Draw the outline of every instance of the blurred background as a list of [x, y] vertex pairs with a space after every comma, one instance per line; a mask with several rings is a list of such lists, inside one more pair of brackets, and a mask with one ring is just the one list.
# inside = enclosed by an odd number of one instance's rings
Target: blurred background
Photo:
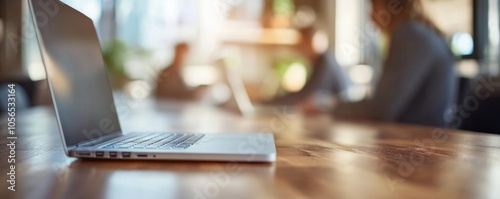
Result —
[[[161, 72], [173, 64], [178, 44], [185, 43], [190, 46], [183, 64], [182, 75], [186, 85], [193, 88], [202, 87], [215, 87], [214, 96], [223, 96], [227, 89], [215, 86], [220, 82], [221, 75], [213, 64], [215, 59], [222, 56], [230, 58], [233, 67], [241, 76], [252, 101], [264, 101], [301, 90], [308, 80], [312, 71], [310, 62], [297, 47], [302, 38], [299, 29], [312, 26], [327, 34], [319, 36], [314, 40], [316, 46], [329, 48], [328, 52], [334, 56], [347, 76], [348, 82], [347, 98], [352, 101], [362, 100], [369, 94], [380, 73], [387, 46], [385, 40], [372, 23], [370, 17], [370, 2], [365, 0], [87, 0], [61, 0], [92, 19], [97, 29], [113, 88], [136, 100], [146, 99], [155, 94], [154, 88], [162, 78]], [[500, 4], [498, 0], [423, 0], [425, 11], [444, 32], [450, 47], [459, 60], [456, 67], [461, 77], [460, 90], [463, 96], [467, 93], [471, 83], [480, 76], [498, 76], [500, 72], [499, 29], [500, 23], [499, 16]], [[43, 65], [34, 33], [33, 23], [28, 15], [27, 1], [22, 0], [0, 0], [0, 83], [13, 81], [23, 85], [29, 98], [29, 106], [50, 104]]]

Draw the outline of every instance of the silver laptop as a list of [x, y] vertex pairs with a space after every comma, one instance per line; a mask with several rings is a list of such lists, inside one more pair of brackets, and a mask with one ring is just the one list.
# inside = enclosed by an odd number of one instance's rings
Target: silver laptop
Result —
[[215, 64], [217, 68], [222, 74], [224, 83], [228, 86], [231, 92], [231, 96], [228, 102], [223, 105], [224, 107], [237, 112], [245, 117], [273, 117], [285, 115], [296, 115], [300, 112], [295, 108], [291, 106], [265, 105], [254, 105], [245, 87], [244, 82], [239, 73], [235, 68], [235, 66], [230, 66], [226, 58], [222, 58], [217, 60]]
[[29, 0], [31, 13], [36, 26], [36, 32], [57, 117], [59, 127], [65, 151], [68, 156], [82, 158], [121, 159], [158, 159], [169, 160], [272, 162], [276, 160], [276, 150], [273, 135], [268, 133], [242, 134], [202, 134], [170, 133], [131, 133], [122, 131], [115, 108], [112, 92], [95, 28], [91, 20], [76, 10], [56, 0]]

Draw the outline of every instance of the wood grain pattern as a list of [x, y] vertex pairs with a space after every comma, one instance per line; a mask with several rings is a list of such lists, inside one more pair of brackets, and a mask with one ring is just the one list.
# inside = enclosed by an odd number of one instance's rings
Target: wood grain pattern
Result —
[[14, 194], [6, 189], [7, 157], [5, 123], [2, 116], [0, 163], [2, 178], [0, 182], [0, 198], [44, 198], [48, 199], [67, 198], [278, 198], [476, 198], [500, 198], [500, 136], [405, 125], [336, 121], [327, 116], [306, 117], [298, 115], [285, 115], [277, 108], [274, 116], [243, 118], [225, 111], [200, 105], [158, 102], [130, 102], [122, 106], [118, 105], [123, 128], [132, 131], [182, 131], [212, 133], [221, 132], [238, 132], [271, 131], [275, 133], [278, 153], [277, 163], [263, 164], [220, 162], [121, 161], [93, 161], [68, 158], [64, 154], [52, 110], [48, 108], [38, 108], [20, 112], [18, 118], [18, 135], [17, 190]]

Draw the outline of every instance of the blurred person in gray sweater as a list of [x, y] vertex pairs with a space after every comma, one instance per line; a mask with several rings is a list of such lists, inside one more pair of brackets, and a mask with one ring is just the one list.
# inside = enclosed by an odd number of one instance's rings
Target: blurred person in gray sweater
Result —
[[[445, 114], [455, 101], [457, 79], [454, 67], [456, 59], [449, 48], [438, 29], [424, 14], [420, 0], [372, 0], [372, 18], [377, 27], [390, 39], [388, 55], [385, 61], [382, 74], [370, 99], [354, 103], [343, 102], [337, 103], [333, 111], [334, 117], [341, 118], [402, 123], [440, 127], [447, 127], [448, 123], [445, 118]], [[309, 102], [301, 106], [307, 113], [317, 108]]]

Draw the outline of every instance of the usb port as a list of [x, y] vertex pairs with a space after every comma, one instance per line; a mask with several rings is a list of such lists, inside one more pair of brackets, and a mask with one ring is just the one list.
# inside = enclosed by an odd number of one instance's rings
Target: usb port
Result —
[[130, 158], [131, 157], [131, 153], [129, 152], [122, 152], [122, 157], [125, 158]]
[[98, 151], [100, 152], [95, 152], [96, 157], [103, 157], [104, 156], [104, 152], [102, 152]]
[[117, 157], [117, 152], [109, 152], [109, 156], [112, 157]]
[[137, 154], [137, 157], [143, 158], [147, 158], [149, 156], [146, 154]]

